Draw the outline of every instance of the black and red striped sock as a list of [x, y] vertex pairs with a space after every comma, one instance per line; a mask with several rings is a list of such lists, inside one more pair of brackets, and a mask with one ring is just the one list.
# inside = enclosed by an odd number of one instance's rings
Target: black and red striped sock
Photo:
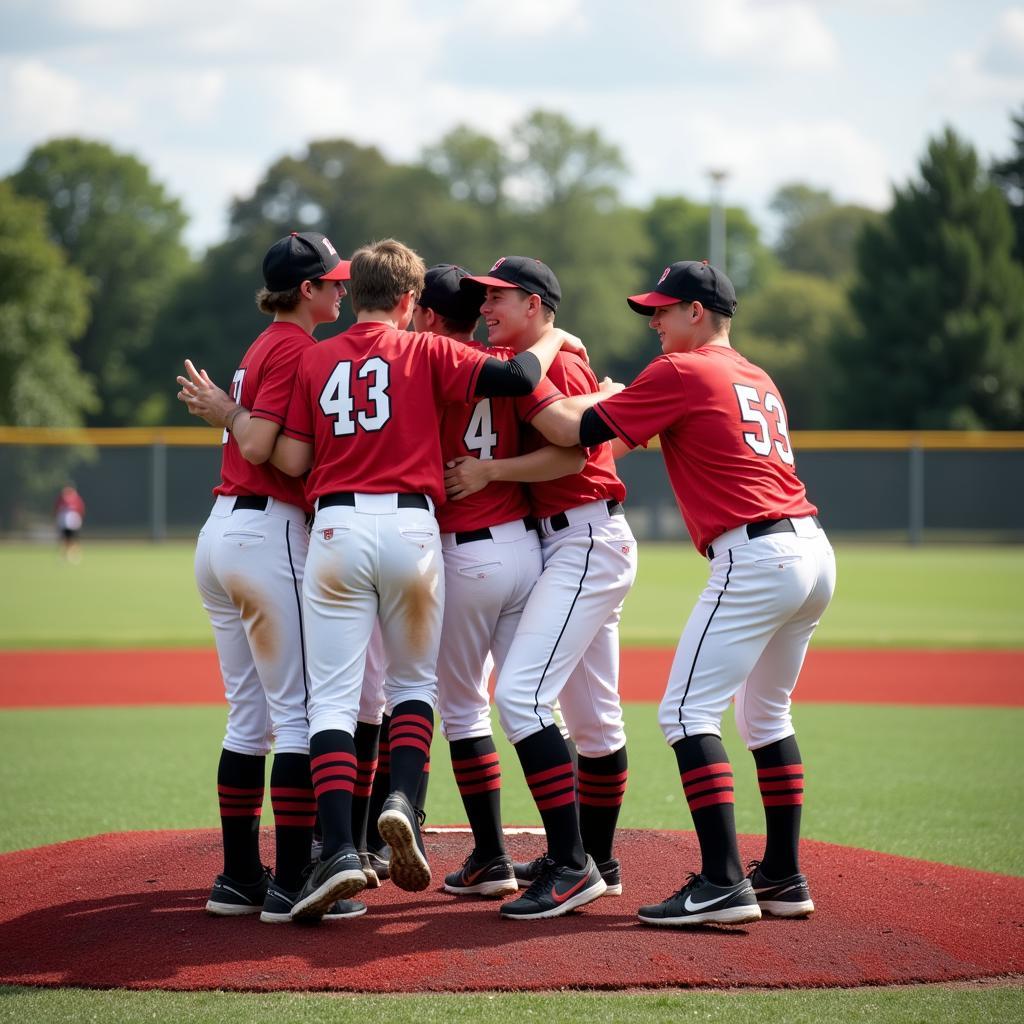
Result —
[[434, 725], [434, 713], [429, 704], [421, 701], [404, 701], [393, 709], [389, 731], [391, 771], [391, 792], [401, 792], [416, 806], [424, 768], [428, 760]]
[[357, 763], [357, 775], [353, 796], [352, 819], [353, 836], [358, 849], [366, 849], [368, 814], [373, 783], [377, 768], [381, 725], [374, 723], [357, 722], [354, 740]]
[[313, 825], [316, 815], [316, 802], [312, 784], [309, 754], [287, 753], [274, 755], [271, 773], [271, 799], [275, 821], [275, 879], [285, 890], [294, 891], [300, 888], [302, 871], [309, 863]]
[[379, 835], [377, 823], [383, 804], [390, 792], [391, 784], [390, 753], [390, 742], [389, 737], [391, 716], [384, 714], [381, 725], [377, 759], [377, 766], [368, 803], [365, 849], [375, 851], [383, 849], [386, 845]]
[[258, 880], [263, 870], [259, 847], [259, 829], [265, 784], [265, 757], [238, 753], [223, 748], [218, 764], [217, 783], [223, 846], [223, 873], [236, 881], [246, 883]]
[[416, 796], [415, 806], [425, 813], [430, 777], [431, 762], [429, 752], [424, 766]]
[[343, 848], [354, 846], [352, 834], [352, 802], [356, 779], [356, 759], [354, 737], [344, 730], [324, 730], [311, 736], [310, 743], [311, 772], [324, 843], [321, 859], [325, 860]]
[[626, 788], [628, 773], [627, 750], [623, 747], [614, 753], [594, 758], [579, 756], [577, 769], [580, 830], [584, 848], [599, 864], [611, 860], [617, 822]]
[[474, 838], [474, 847], [479, 860], [490, 860], [505, 853], [503, 838], [500, 807], [501, 787], [501, 771], [498, 754], [492, 735], [468, 739], [452, 741], [450, 745], [453, 772]]
[[575, 779], [571, 760], [563, 738], [557, 727], [552, 724], [520, 741], [515, 746], [530, 790], [540, 813], [547, 837], [549, 855], [559, 864], [581, 869], [587, 859], [580, 834], [575, 791]]
[[685, 794], [698, 838], [702, 856], [702, 874], [715, 885], [736, 885], [743, 877], [735, 830], [733, 772], [721, 738], [711, 735], [700, 735], [679, 740], [673, 745]]
[[769, 879], [781, 880], [799, 872], [799, 844], [804, 787], [804, 770], [795, 735], [753, 751], [766, 822], [766, 843], [760, 871]]

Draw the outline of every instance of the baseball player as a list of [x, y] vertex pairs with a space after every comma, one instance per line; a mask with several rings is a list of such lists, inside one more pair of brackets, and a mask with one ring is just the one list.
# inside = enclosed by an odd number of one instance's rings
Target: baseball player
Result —
[[[501, 768], [492, 735], [488, 681], [492, 664], [501, 665], [530, 592], [542, 569], [540, 545], [527, 494], [520, 483], [495, 481], [464, 500], [449, 501], [437, 510], [445, 572], [445, 600], [438, 663], [438, 704], [443, 732], [449, 742], [454, 775], [474, 837], [474, 846], [460, 869], [446, 875], [444, 887], [450, 893], [498, 896], [516, 893], [517, 885], [511, 860], [505, 852], [500, 809]], [[489, 462], [520, 455], [520, 423], [513, 399], [481, 398], [476, 401], [446, 405], [441, 419], [441, 451], [447, 466], [469, 456]], [[505, 359], [514, 352], [481, 346], [472, 340], [484, 295], [484, 287], [459, 287], [470, 275], [457, 265], [443, 264], [430, 268], [412, 319], [414, 330], [439, 333]], [[548, 445], [518, 460], [522, 477], [548, 479], [579, 471], [583, 462], [582, 451]]]
[[[559, 916], [622, 885], [612, 850], [614, 832], [627, 778], [625, 739], [618, 690], [618, 625], [623, 602], [636, 576], [636, 543], [623, 514], [624, 487], [615, 472], [609, 445], [592, 447], [580, 472], [530, 486], [532, 509], [540, 524], [543, 570], [530, 595], [498, 675], [495, 698], [502, 727], [516, 750], [545, 828], [548, 855], [520, 868], [526, 890], [520, 898], [502, 905], [501, 915], [511, 919], [526, 920]], [[498, 259], [488, 275], [471, 279], [487, 288], [482, 310], [491, 343], [522, 351], [552, 323], [562, 294], [555, 274], [539, 260], [515, 256]], [[587, 363], [575, 353], [559, 353], [548, 372], [546, 397], [532, 394], [520, 408], [524, 419], [535, 424], [556, 396], [596, 393], [599, 385]], [[579, 812], [576, 803], [576, 778], [568, 749], [552, 713], [557, 700], [578, 752]], [[533, 431], [526, 449], [539, 447], [545, 441]]]
[[444, 584], [439, 533], [433, 509], [445, 501], [439, 440], [440, 408], [447, 402], [532, 392], [564, 341], [552, 328], [528, 350], [505, 362], [441, 336], [405, 331], [424, 283], [425, 266], [417, 255], [396, 240], [386, 240], [361, 248], [353, 257], [351, 288], [357, 323], [349, 330], [306, 351], [300, 358], [283, 431], [274, 451], [274, 463], [293, 476], [309, 471], [306, 493], [317, 507], [302, 590], [309, 677], [310, 755], [325, 847], [291, 912], [294, 920], [318, 919], [335, 900], [356, 894], [366, 883], [350, 827], [357, 766], [353, 739], [367, 646], [375, 619], [379, 619], [388, 662], [386, 683], [392, 790], [377, 821], [380, 834], [391, 848], [390, 877], [399, 888], [420, 892], [432, 879], [413, 805], [432, 738]]
[[[661, 728], [674, 751], [701, 850], [702, 869], [662, 903], [639, 908], [640, 920], [654, 925], [737, 924], [760, 919], [762, 911], [782, 917], [805, 916], [814, 910], [806, 878], [799, 870], [798, 851], [804, 772], [790, 713], [791, 698], [810, 638], [831, 598], [835, 583], [834, 555], [795, 469], [784, 404], [773, 380], [731, 347], [728, 337], [737, 302], [731, 281], [707, 262], [682, 261], [667, 267], [653, 290], [626, 300], [634, 311], [648, 316], [664, 350], [629, 387], [589, 408], [573, 397], [552, 405], [545, 433], [557, 443], [593, 445], [617, 436], [632, 449], [657, 434], [680, 511], [698, 551], [709, 559], [711, 576], [683, 630], [659, 713]], [[736, 726], [754, 757], [766, 820], [766, 850], [744, 878], [735, 835], [733, 774], [720, 734], [720, 719], [734, 697]]]
[[79, 534], [83, 524], [86, 504], [73, 484], [67, 483], [61, 490], [55, 503], [54, 512], [62, 556], [69, 562], [77, 564], [80, 558]]
[[[194, 562], [197, 584], [212, 625], [228, 704], [228, 721], [217, 776], [224, 852], [224, 871], [216, 878], [206, 909], [213, 915], [228, 916], [258, 913], [263, 922], [288, 921], [309, 863], [315, 804], [310, 773], [300, 592], [308, 542], [307, 522], [310, 511], [301, 483], [266, 463], [284, 420], [299, 357], [314, 345], [313, 328], [336, 320], [350, 270], [324, 235], [295, 232], [272, 245], [263, 261], [264, 288], [256, 295], [260, 309], [275, 319], [247, 350], [231, 383], [237, 405], [225, 422], [221, 478], [212, 512], [200, 533]], [[264, 795], [265, 759], [273, 742], [275, 753], [271, 774], [271, 799], [275, 817], [275, 872], [271, 878], [260, 862], [258, 831]], [[209, 411], [196, 397], [196, 382], [204, 378], [186, 361], [192, 380], [180, 377], [180, 397], [197, 416]], [[366, 912], [363, 903], [347, 901], [333, 905], [327, 917], [352, 917]]]

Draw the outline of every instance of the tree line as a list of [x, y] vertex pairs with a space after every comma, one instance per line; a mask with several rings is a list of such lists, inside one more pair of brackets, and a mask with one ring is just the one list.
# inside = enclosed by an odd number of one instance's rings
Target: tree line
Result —
[[[626, 204], [619, 191], [628, 169], [617, 147], [557, 113], [538, 110], [521, 119], [503, 141], [459, 126], [408, 163], [393, 163], [376, 148], [344, 139], [314, 140], [305, 153], [273, 162], [252, 194], [232, 202], [227, 238], [193, 259], [181, 239], [188, 220], [180, 204], [136, 157], [84, 138], [60, 138], [41, 144], [0, 186], [0, 423], [11, 425], [154, 425], [188, 422], [172, 393], [182, 357], [190, 354], [220, 382], [229, 381], [239, 353], [267, 322], [254, 306], [262, 256], [271, 242], [292, 230], [321, 229], [344, 255], [370, 239], [395, 236], [415, 248], [428, 263], [455, 262], [482, 273], [502, 254], [536, 255], [554, 268], [564, 291], [558, 322], [584, 338], [597, 372], [628, 381], [658, 352], [654, 336], [623, 302], [626, 294], [647, 289], [669, 262], [708, 256], [709, 206], [684, 196], [659, 196], [644, 208]], [[950, 128], [928, 142], [914, 179], [895, 187], [891, 206], [885, 213], [838, 202], [827, 192], [799, 182], [778, 189], [772, 204], [781, 229], [771, 245], [742, 207], [725, 210], [727, 268], [740, 296], [732, 337], [735, 347], [768, 370], [786, 396], [791, 425], [798, 429], [1023, 429], [1024, 421], [1024, 110], [1012, 122], [1007, 157], [989, 166]]]

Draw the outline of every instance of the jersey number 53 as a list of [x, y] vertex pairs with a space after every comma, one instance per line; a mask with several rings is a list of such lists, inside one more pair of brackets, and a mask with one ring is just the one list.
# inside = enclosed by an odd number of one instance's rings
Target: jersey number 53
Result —
[[342, 361], [338, 363], [325, 384], [319, 397], [320, 408], [327, 417], [334, 417], [333, 430], [335, 437], [355, 434], [357, 426], [367, 432], [379, 431], [391, 417], [390, 397], [387, 391], [390, 382], [389, 365], [384, 359], [375, 356], [365, 361], [358, 370], [356, 375], [358, 379], [367, 381], [368, 408], [356, 411], [352, 390], [352, 361]]
[[788, 431], [785, 410], [779, 397], [770, 392], [761, 393], [752, 386], [735, 383], [733, 385], [739, 405], [741, 421], [756, 425], [756, 430], [743, 432], [743, 440], [759, 456], [770, 456], [774, 448], [783, 462], [794, 465], [794, 457]]

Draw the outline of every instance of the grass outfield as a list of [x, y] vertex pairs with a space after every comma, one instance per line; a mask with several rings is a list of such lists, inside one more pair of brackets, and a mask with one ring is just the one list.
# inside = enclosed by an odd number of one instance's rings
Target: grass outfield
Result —
[[[1019, 769], [1019, 745], [1024, 726], [1024, 709], [920, 708], [822, 704], [797, 706], [796, 717], [802, 752], [808, 766], [803, 833], [810, 838], [1007, 874], [1024, 875], [1024, 777]], [[180, 706], [8, 711], [0, 715], [0, 819], [4, 824], [0, 845], [8, 851], [112, 830], [217, 827], [218, 813], [214, 783], [224, 723], [222, 708]], [[674, 759], [656, 724], [654, 704], [626, 705], [631, 777], [620, 821], [623, 828], [690, 828]], [[763, 833], [763, 818], [753, 768], [729, 718], [723, 734], [736, 766], [736, 817], [739, 832]], [[428, 824], [457, 824], [466, 822], [444, 742], [435, 743], [427, 805]], [[523, 825], [541, 824], [514, 755], [496, 727], [505, 772], [502, 796], [504, 821]], [[271, 821], [268, 799], [265, 822]]]
[[[70, 566], [59, 559], [54, 548], [43, 545], [0, 545], [0, 578], [15, 583], [0, 590], [0, 648], [211, 646], [211, 629], [201, 608], [192, 575], [192, 545], [96, 543], [85, 545], [83, 562]], [[815, 637], [815, 645], [862, 647], [1024, 647], [1024, 547], [884, 547], [849, 544], [837, 549], [839, 580], [835, 599]], [[621, 630], [623, 644], [673, 647], [695, 598], [707, 580], [707, 565], [689, 545], [641, 544], [639, 579], [626, 603]]]

